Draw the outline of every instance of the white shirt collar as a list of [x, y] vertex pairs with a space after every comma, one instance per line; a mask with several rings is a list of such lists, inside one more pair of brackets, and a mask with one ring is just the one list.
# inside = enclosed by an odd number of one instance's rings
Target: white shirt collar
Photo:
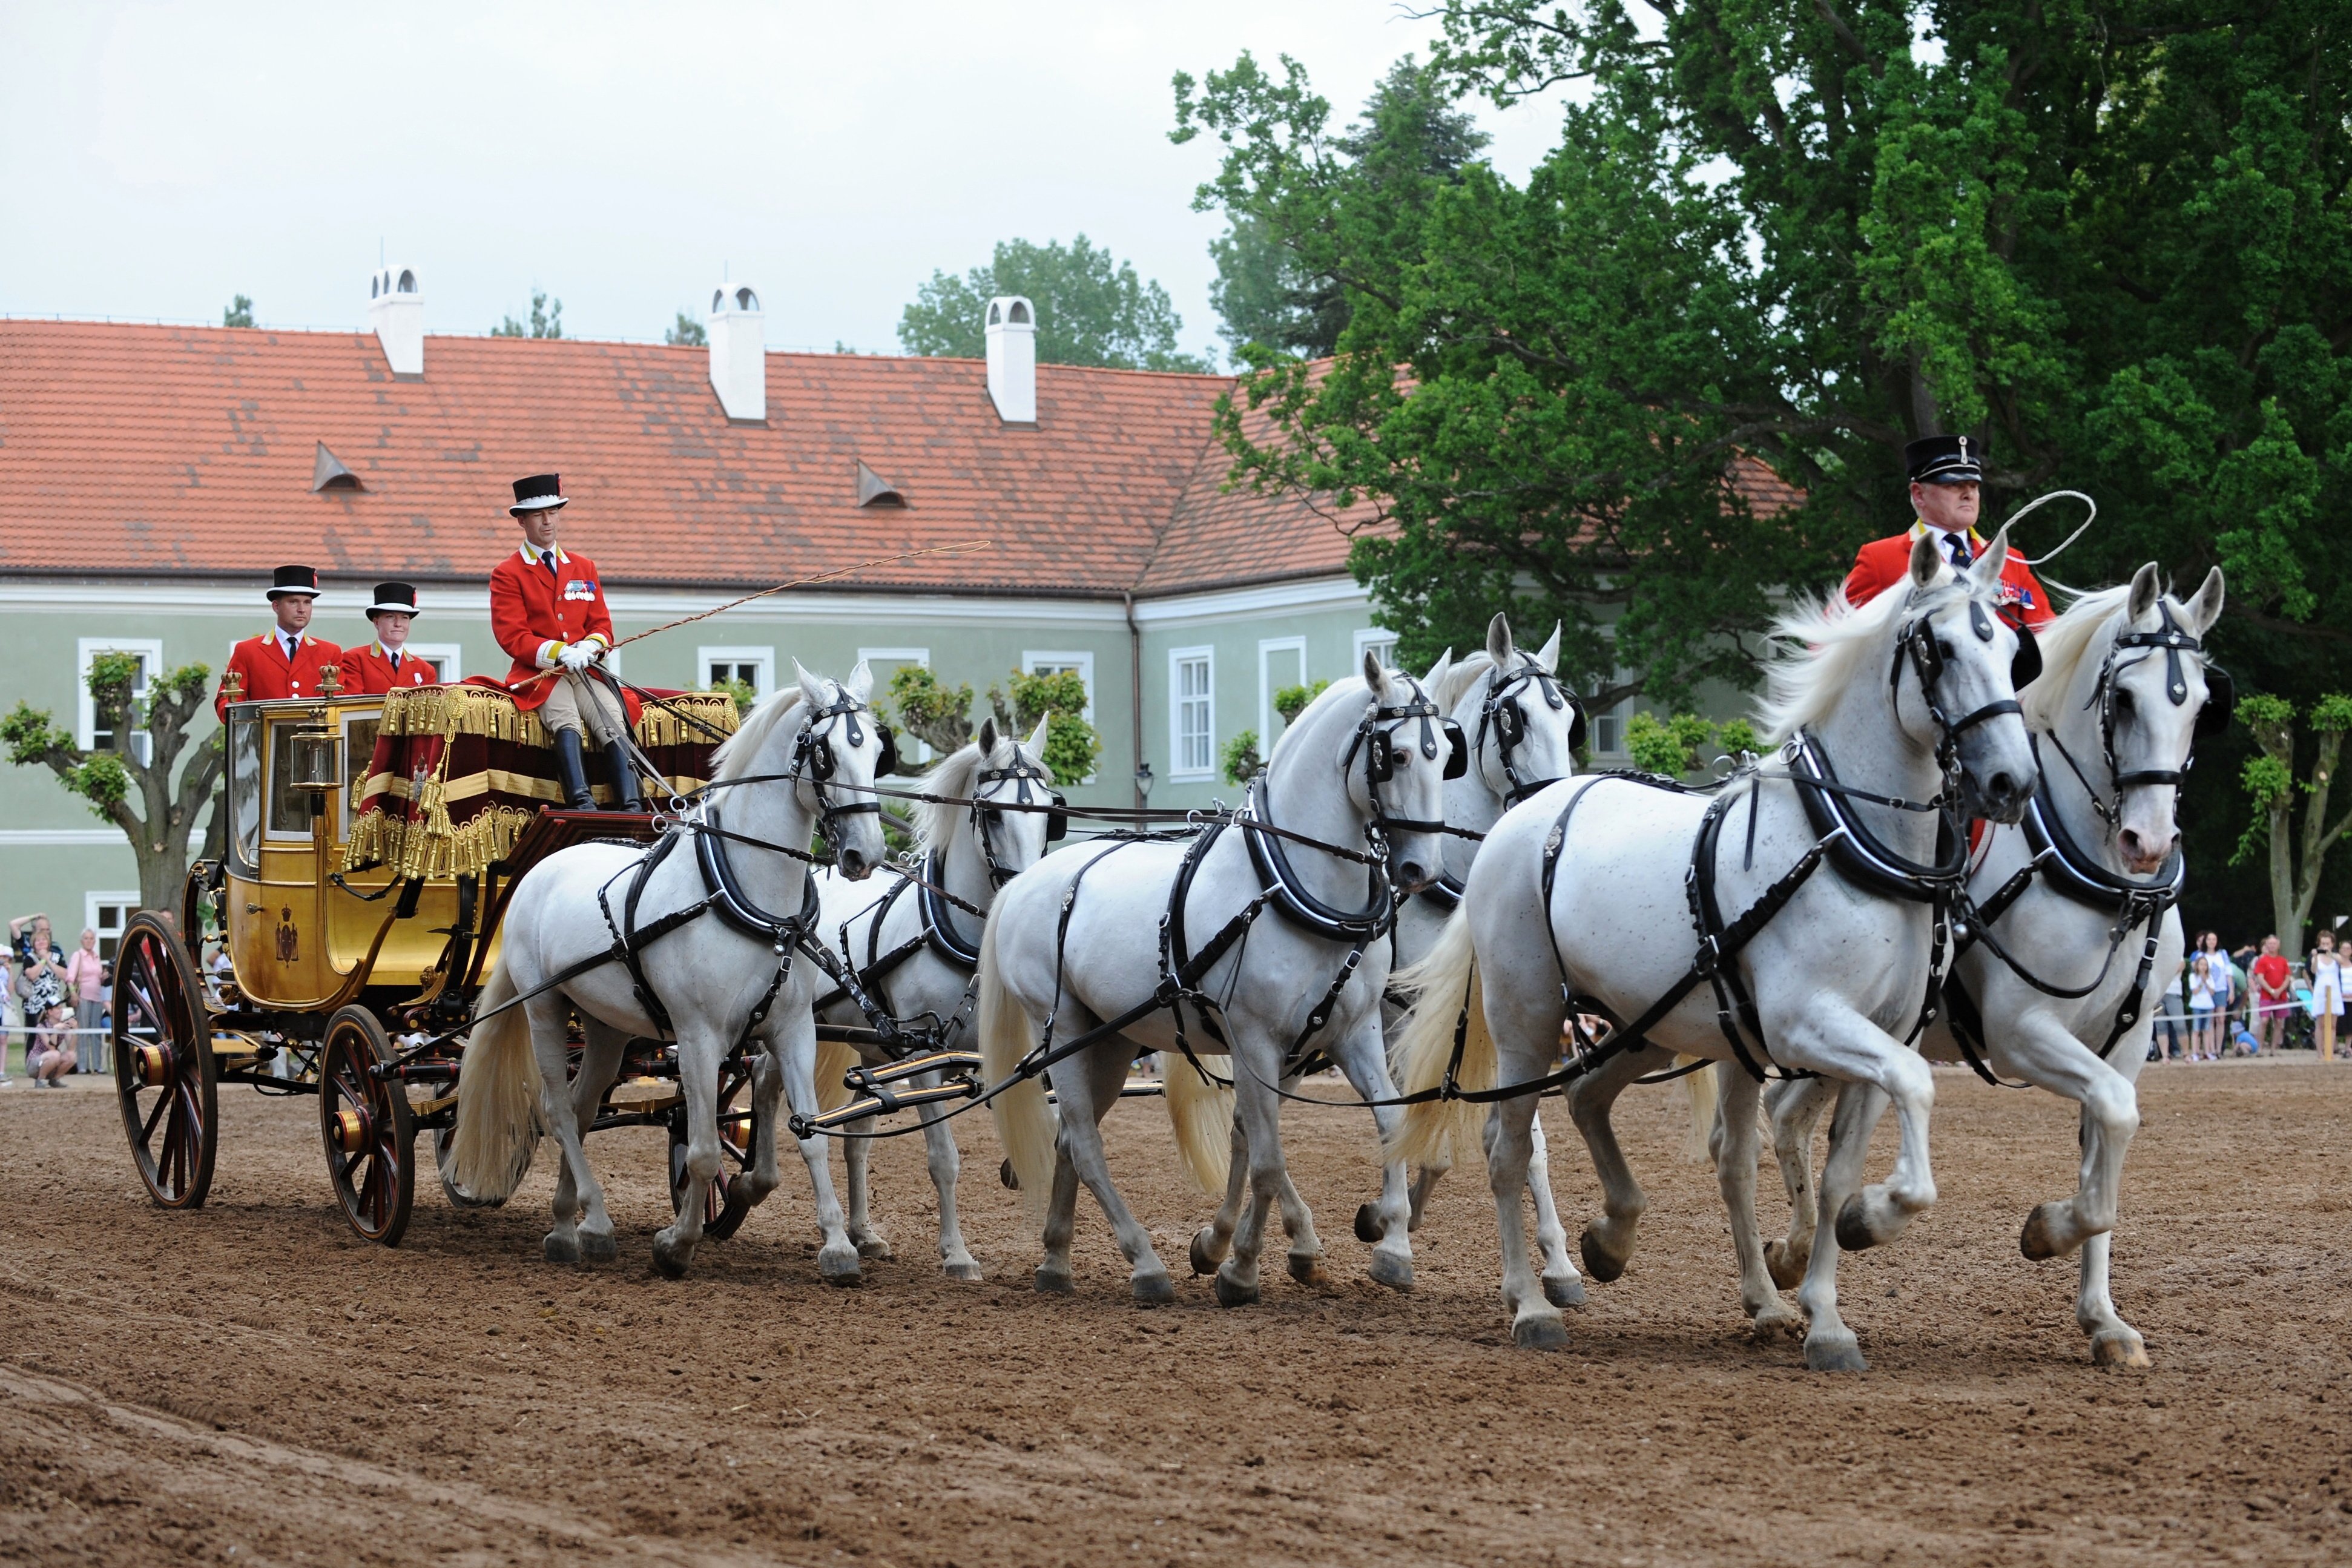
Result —
[[[527, 564], [537, 566], [541, 564], [541, 551], [527, 542], [520, 548], [519, 555]], [[559, 544], [551, 548], [559, 564], [569, 564], [569, 556]]]

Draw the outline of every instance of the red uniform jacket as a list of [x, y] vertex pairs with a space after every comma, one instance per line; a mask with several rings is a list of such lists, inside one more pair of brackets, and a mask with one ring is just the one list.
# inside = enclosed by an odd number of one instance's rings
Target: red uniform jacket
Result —
[[[594, 638], [609, 648], [614, 639], [613, 624], [594, 563], [584, 556], [558, 551], [552, 574], [528, 547], [504, 558], [490, 574], [491, 626], [499, 644], [515, 660], [506, 679], [521, 710], [533, 711], [546, 701], [555, 678], [533, 679], [552, 664], [555, 652], [564, 644]], [[633, 694], [624, 693], [627, 720], [633, 726], [638, 720], [641, 706]]]
[[[1858, 608], [1907, 578], [1912, 547], [1926, 525], [1916, 522], [1907, 532], [1867, 543], [1862, 547], [1843, 588], [1848, 601]], [[2011, 607], [2004, 612], [2037, 630], [2056, 617], [2046, 592], [2024, 560], [2012, 550], [2005, 562], [2002, 576], [2002, 602]], [[1985, 542], [1971, 530], [1972, 553], [1981, 553]]]
[[278, 633], [274, 631], [235, 644], [215, 701], [216, 717], [226, 720], [228, 672], [240, 673], [243, 679], [241, 700], [250, 701], [318, 696], [321, 688], [320, 671], [339, 665], [342, 651], [335, 645], [305, 635], [290, 665]]
[[403, 654], [396, 668], [391, 657], [376, 643], [344, 650], [340, 659], [341, 689], [350, 693], [381, 694], [394, 689], [439, 684], [440, 677], [433, 662], [420, 656]]

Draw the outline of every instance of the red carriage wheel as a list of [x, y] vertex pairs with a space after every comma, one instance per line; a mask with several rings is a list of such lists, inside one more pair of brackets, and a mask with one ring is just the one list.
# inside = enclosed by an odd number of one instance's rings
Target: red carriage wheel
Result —
[[216, 1069], [202, 984], [179, 935], [166, 916], [142, 910], [132, 917], [121, 940], [117, 954], [112, 1050], [119, 1100], [133, 1160], [154, 1203], [169, 1208], [198, 1208], [207, 1197], [216, 1152]]
[[393, 1058], [387, 1036], [375, 1016], [363, 1006], [349, 1005], [338, 1010], [329, 1021], [320, 1058], [320, 1126], [329, 1169], [348, 1221], [361, 1237], [389, 1246], [397, 1244], [410, 1217], [414, 1190], [414, 1121], [403, 1080], [377, 1077], [374, 1069]]

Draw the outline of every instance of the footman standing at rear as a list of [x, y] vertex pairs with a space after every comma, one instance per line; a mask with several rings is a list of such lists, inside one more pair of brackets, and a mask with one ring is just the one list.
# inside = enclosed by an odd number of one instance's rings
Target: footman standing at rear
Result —
[[341, 656], [341, 689], [351, 694], [382, 694], [399, 689], [439, 684], [438, 669], [424, 657], [405, 652], [405, 646], [417, 608], [415, 591], [408, 583], [390, 582], [376, 584], [372, 605], [364, 612], [375, 628], [373, 643], [348, 649]]
[[594, 563], [557, 544], [557, 518], [566, 502], [558, 475], [551, 473], [517, 479], [509, 512], [521, 524], [524, 544], [493, 569], [490, 580], [492, 624], [497, 641], [515, 660], [507, 679], [520, 710], [536, 712], [555, 741], [560, 778], [568, 807], [593, 808], [583, 752], [583, 733], [591, 731], [612, 767], [615, 810], [635, 813], [641, 806], [626, 742], [637, 704], [617, 697], [598, 670], [614, 641], [613, 624]]
[[267, 593], [278, 620], [275, 629], [234, 645], [215, 700], [215, 715], [224, 721], [234, 690], [236, 701], [257, 701], [320, 695], [328, 671], [337, 672], [342, 651], [336, 646], [306, 634], [320, 588], [316, 569], [307, 565], [284, 565], [276, 570], [273, 585]]

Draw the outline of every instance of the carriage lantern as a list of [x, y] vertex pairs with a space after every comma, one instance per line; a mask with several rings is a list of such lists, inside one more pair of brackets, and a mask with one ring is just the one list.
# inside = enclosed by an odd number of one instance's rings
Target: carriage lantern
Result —
[[341, 788], [338, 755], [340, 740], [333, 729], [320, 728], [298, 730], [292, 737], [290, 788], [310, 795], [312, 816], [324, 814], [328, 794]]

